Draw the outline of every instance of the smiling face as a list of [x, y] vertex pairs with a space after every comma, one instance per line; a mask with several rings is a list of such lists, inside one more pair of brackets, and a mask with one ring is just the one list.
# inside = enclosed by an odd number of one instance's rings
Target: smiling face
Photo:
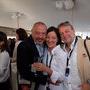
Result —
[[45, 41], [47, 28], [45, 25], [41, 24], [38, 24], [34, 26], [32, 30], [32, 36], [35, 42], [41, 44]]
[[73, 41], [75, 36], [75, 31], [70, 27], [72, 26], [67, 25], [69, 26], [62, 26], [59, 28], [59, 32], [61, 36], [62, 41], [65, 43], [70, 45]]
[[57, 45], [58, 39], [56, 33], [53, 31], [52, 31], [48, 33], [46, 37], [46, 41], [48, 48], [52, 49]]

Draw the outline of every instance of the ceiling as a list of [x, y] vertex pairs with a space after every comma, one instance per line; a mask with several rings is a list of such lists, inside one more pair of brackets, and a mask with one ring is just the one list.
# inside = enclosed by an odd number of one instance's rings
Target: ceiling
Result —
[[4, 26], [9, 27], [17, 28], [17, 18], [13, 17], [13, 13], [15, 12], [19, 12], [23, 15], [19, 18], [19, 27], [26, 28], [24, 29], [28, 29], [30, 30], [33, 24], [37, 21], [42, 21], [46, 23], [48, 27], [52, 25], [56, 26], [61, 22], [68, 21], [72, 22], [72, 23], [74, 26], [76, 30], [77, 31], [86, 32], [90, 32], [90, 0], [75, 0], [76, 2], [75, 1], [75, 6], [72, 10], [68, 10], [60, 9], [56, 8], [55, 1], [57, 0], [0, 0], [0, 26]]

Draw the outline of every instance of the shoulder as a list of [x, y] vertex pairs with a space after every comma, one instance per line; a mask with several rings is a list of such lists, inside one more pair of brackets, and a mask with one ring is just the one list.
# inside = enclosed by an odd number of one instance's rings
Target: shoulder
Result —
[[62, 49], [60, 45], [58, 45], [52, 50], [52, 54], [54, 52], [64, 52], [63, 47]]
[[17, 47], [19, 48], [26, 47], [27, 43], [27, 40], [23, 40], [25, 41], [21, 41], [18, 45]]
[[86, 42], [89, 46], [90, 44], [90, 39], [86, 39]]
[[5, 50], [0, 54], [9, 56], [9, 53]]
[[10, 58], [9, 55], [9, 54], [6, 50], [0, 53], [1, 54], [1, 58]]
[[59, 45], [55, 47], [52, 51], [53, 56], [58, 57], [56, 58], [61, 57], [65, 57], [67, 55], [65, 51], [62, 49], [60, 45]]

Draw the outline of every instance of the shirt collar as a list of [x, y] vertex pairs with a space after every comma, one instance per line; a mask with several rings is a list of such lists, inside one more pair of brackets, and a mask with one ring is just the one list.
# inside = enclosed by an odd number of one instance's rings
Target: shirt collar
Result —
[[40, 46], [43, 47], [44, 45], [45, 44], [40, 44], [36, 42], [35, 43], [36, 46]]

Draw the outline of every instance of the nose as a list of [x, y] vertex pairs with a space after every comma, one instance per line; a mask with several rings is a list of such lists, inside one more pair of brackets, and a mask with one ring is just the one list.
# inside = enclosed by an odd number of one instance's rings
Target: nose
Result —
[[50, 37], [48, 41], [51, 42], [52, 42], [52, 39]]
[[43, 38], [43, 34], [41, 34], [40, 33], [39, 38]]

